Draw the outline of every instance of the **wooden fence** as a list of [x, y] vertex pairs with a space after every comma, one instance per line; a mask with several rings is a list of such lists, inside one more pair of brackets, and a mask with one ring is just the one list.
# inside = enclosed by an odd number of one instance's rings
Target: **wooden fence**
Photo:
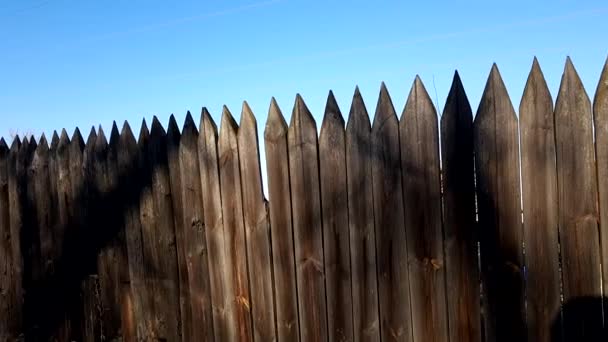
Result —
[[[257, 122], [245, 102], [239, 126], [224, 107], [219, 131], [205, 108], [198, 127], [188, 113], [181, 133], [173, 116], [166, 131], [155, 117], [149, 130], [144, 122], [137, 140], [126, 122], [120, 132], [114, 124], [108, 140], [101, 128], [91, 130], [86, 143], [77, 128], [70, 140], [65, 130], [50, 139], [14, 139], [10, 148], [0, 140], [0, 340], [55, 341], [473, 341], [605, 341], [603, 289], [608, 288], [608, 66], [604, 67], [593, 107], [570, 60], [566, 64], [555, 106], [539, 66], [535, 59], [516, 115], [496, 65], [492, 68], [475, 119], [457, 73], [440, 119], [420, 79], [416, 78], [399, 120], [386, 87], [382, 85], [372, 124], [359, 90], [355, 90], [346, 125], [331, 91], [320, 131], [301, 97], [297, 96], [289, 125], [273, 99], [264, 131], [266, 165], [260, 165]], [[264, 197], [260, 168], [267, 167], [269, 202]]]

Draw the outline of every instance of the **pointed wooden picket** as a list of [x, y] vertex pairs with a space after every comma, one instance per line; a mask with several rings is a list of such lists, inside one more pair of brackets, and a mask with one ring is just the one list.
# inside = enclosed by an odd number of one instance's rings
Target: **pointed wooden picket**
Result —
[[243, 218], [242, 199], [237, 136], [238, 126], [227, 107], [224, 106], [223, 111], [218, 146], [220, 181], [220, 188], [222, 196], [222, 213], [224, 229], [224, 249], [226, 253], [226, 266], [228, 271], [225, 280], [231, 290], [225, 294], [230, 298], [227, 307], [228, 314], [232, 316], [229, 335], [233, 338], [249, 341], [253, 339], [253, 330], [252, 326], [250, 284], [247, 261], [246, 240]]
[[[11, 193], [15, 192], [16, 186], [12, 184], [12, 168], [10, 154], [15, 153], [10, 151], [3, 137], [0, 141], [0, 232], [1, 236], [11, 238], [3, 238], [0, 242], [0, 258], [6, 266], [5, 271], [0, 274], [0, 285], [4, 290], [4, 294], [0, 303], [0, 319], [3, 323], [3, 328], [0, 334], [0, 338], [7, 340], [17, 340], [23, 331], [22, 320], [22, 293], [21, 280], [19, 272], [19, 264], [20, 254], [19, 241], [15, 239], [11, 232], [13, 220], [12, 216], [15, 209], [11, 202]], [[19, 141], [16, 137], [14, 142]], [[15, 142], [14, 146], [18, 146]]]
[[228, 267], [226, 251], [224, 247], [224, 229], [222, 215], [222, 196], [220, 190], [220, 181], [217, 142], [218, 138], [216, 125], [206, 108], [202, 108], [200, 123], [201, 131], [198, 140], [199, 166], [202, 186], [205, 194], [203, 204], [206, 223], [206, 236], [208, 252], [210, 284], [215, 340], [227, 340], [233, 333], [233, 315], [228, 311], [233, 300], [228, 294], [232, 291], [228, 282]]
[[384, 83], [382, 83], [371, 133], [372, 148], [371, 153], [374, 216], [376, 239], [380, 324], [381, 340], [413, 341], [413, 336], [410, 306], [410, 295], [407, 259], [406, 233], [404, 225], [404, 207], [402, 187], [401, 165], [399, 147], [399, 123], [388, 91]]
[[34, 261], [39, 267], [38, 279], [33, 280], [38, 281], [51, 275], [53, 259], [52, 257], [53, 237], [54, 202], [52, 200], [52, 193], [50, 187], [49, 152], [49, 148], [46, 138], [43, 133], [40, 139], [39, 143], [34, 155], [30, 171], [33, 173], [34, 189], [34, 203], [37, 229], [33, 234], [32, 238], [38, 241], [38, 260]]
[[344, 120], [336, 101], [333, 92], [329, 91], [319, 138], [319, 160], [323, 231], [323, 241], [326, 287], [328, 329], [330, 341], [353, 341], [352, 295], [350, 251], [350, 244], [348, 224], [347, 180], [345, 170], [345, 137]]
[[205, 227], [205, 221], [203, 209], [203, 199], [199, 167], [198, 144], [198, 132], [191, 115], [188, 111], [185, 121], [180, 142], [179, 156], [180, 164], [180, 176], [182, 189], [183, 217], [184, 244], [190, 285], [191, 311], [193, 325], [191, 335], [193, 340], [212, 340], [214, 335], [208, 265], [207, 260], [207, 249]]
[[323, 239], [320, 193], [316, 123], [300, 95], [297, 94], [288, 131], [288, 146], [294, 238], [300, 325], [300, 336], [302, 341], [326, 341], [328, 337], [326, 309], [326, 289], [324, 280]]
[[401, 153], [401, 163], [404, 197], [404, 211], [408, 257], [412, 319], [414, 341], [446, 341], [448, 337], [445, 278], [445, 267], [441, 213], [441, 202], [438, 125], [436, 112], [431, 99], [417, 75], [405, 105], [399, 126]]
[[[597, 170], [600, 221], [600, 236], [601, 246], [608, 246], [608, 58], [604, 65], [595, 94], [593, 106], [594, 117], [595, 139]], [[608, 293], [608, 248], [602, 248], [602, 257], [601, 261], [602, 267], [604, 294]]]
[[123, 209], [124, 217], [125, 240], [128, 259], [129, 288], [127, 294], [128, 305], [133, 309], [126, 312], [123, 321], [123, 337], [132, 341], [137, 340], [145, 330], [146, 316], [145, 310], [149, 308], [147, 304], [146, 289], [144, 278], [144, 259], [141, 237], [141, 225], [139, 217], [139, 209], [138, 176], [139, 168], [138, 164], [139, 154], [138, 146], [129, 124], [125, 121], [123, 125], [117, 147], [117, 165], [118, 173], [122, 179], [128, 180], [120, 191], [123, 202], [131, 204]]
[[559, 266], [557, 179], [555, 164], [555, 134], [553, 118], [553, 101], [537, 59], [535, 57], [524, 91], [519, 110], [520, 125], [522, 194], [524, 222], [524, 241], [526, 248], [526, 294], [527, 300], [526, 321], [529, 341], [552, 341], [552, 325], [560, 313], [560, 287], [561, 279]]
[[[598, 233], [599, 214], [597, 205], [598, 199], [593, 136], [592, 113], [591, 104], [580, 79], [569, 57], [562, 77], [554, 113], [556, 144], [557, 186], [559, 208], [558, 221], [562, 263], [563, 295], [564, 305], [568, 306], [572, 300], [584, 296], [601, 296], [601, 267], [600, 237]], [[593, 326], [593, 322], [583, 323], [575, 312], [564, 309], [564, 331], [566, 337], [585, 340], [590, 338], [589, 327]], [[599, 302], [586, 308], [585, 316], [600, 317], [602, 308]]]
[[487, 338], [491, 341], [525, 341], [524, 310], [524, 279], [519, 176], [518, 131], [517, 119], [507, 92], [496, 65], [494, 65], [489, 76], [474, 123], [474, 146], [476, 159], [477, 193], [481, 255], [481, 265], [484, 294], [484, 319]]
[[183, 224], [182, 188], [179, 155], [179, 150], [181, 135], [175, 116], [171, 114], [168, 125], [167, 132], [167, 161], [169, 174], [174, 226], [175, 228], [175, 235], [179, 284], [180, 326], [182, 339], [191, 338], [191, 333], [193, 330], [190, 290], [186, 252], [185, 228]]
[[158, 339], [178, 340], [181, 333], [179, 317], [179, 284], [177, 264], [177, 255], [175, 239], [175, 231], [171, 198], [172, 194], [169, 181], [169, 172], [167, 164], [167, 149], [166, 132], [155, 115], [152, 120], [148, 150], [148, 170], [151, 174], [152, 207], [153, 211], [151, 217], [154, 222], [149, 231], [150, 235], [146, 235], [146, 229], [142, 234], [144, 246], [150, 246], [150, 253], [145, 254], [146, 260], [150, 268], [154, 270], [154, 305], [156, 313], [155, 321], [163, 323], [158, 325], [156, 333]]
[[264, 138], [269, 198], [270, 202], [269, 209], [271, 229], [272, 253], [276, 307], [277, 338], [281, 341], [299, 341], [299, 334], [298, 305], [295, 263], [294, 254], [295, 250], [292, 221], [292, 213], [289, 170], [289, 161], [287, 140], [288, 128], [276, 100], [272, 98], [264, 133]]
[[270, 226], [263, 190], [260, 166], [257, 124], [255, 117], [248, 104], [244, 101], [241, 117], [240, 127], [238, 133], [238, 148], [241, 172], [244, 225], [246, 236], [248, 265], [251, 276], [250, 280], [251, 290], [254, 339], [258, 341], [276, 340], [276, 330], [273, 292]]
[[371, 127], [368, 114], [362, 97], [357, 86], [354, 93], [345, 133], [348, 217], [348, 222], [350, 237], [350, 257], [352, 285], [353, 341], [380, 341], [380, 324], [378, 316], [378, 286], [376, 274], [376, 243], [374, 225], [374, 210], [373, 205], [369, 205], [370, 199], [373, 199], [372, 178]]
[[443, 217], [447, 299], [449, 335], [449, 341], [462, 341], [481, 342], [480, 294], [478, 260], [478, 238], [475, 219], [474, 169], [473, 146], [473, 121], [471, 108], [459, 76], [456, 71], [441, 119], [441, 139], [443, 195]]

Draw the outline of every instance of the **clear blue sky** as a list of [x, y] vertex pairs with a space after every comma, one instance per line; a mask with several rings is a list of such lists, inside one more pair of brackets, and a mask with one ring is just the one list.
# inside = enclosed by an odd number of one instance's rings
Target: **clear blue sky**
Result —
[[301, 94], [320, 124], [327, 93], [332, 88], [344, 114], [348, 113], [354, 86], [359, 85], [370, 113], [374, 112], [380, 82], [385, 80], [398, 112], [402, 110], [407, 94], [416, 74], [420, 75], [432, 97], [442, 109], [455, 68], [459, 71], [475, 112], [492, 62], [497, 62], [516, 108], [534, 55], [538, 57], [555, 98], [566, 55], [571, 56], [592, 98], [601, 69], [608, 54], [608, 3], [601, 1], [521, 1], [433, 2], [351, 1], [257, 0], [235, 1], [152, 1], [0, 0], [0, 135], [7, 137], [10, 130], [52, 133], [52, 129], [67, 128], [70, 132], [78, 125], [85, 134], [93, 124], [110, 128], [112, 120], [129, 120], [136, 132], [143, 117], [149, 120], [156, 114], [165, 125], [172, 112], [181, 124], [187, 110], [191, 110], [198, 122], [201, 107], [206, 105], [217, 120], [225, 103], [239, 119], [242, 101], [247, 100], [256, 114], [261, 133], [271, 96], [275, 96], [289, 120], [296, 92]]

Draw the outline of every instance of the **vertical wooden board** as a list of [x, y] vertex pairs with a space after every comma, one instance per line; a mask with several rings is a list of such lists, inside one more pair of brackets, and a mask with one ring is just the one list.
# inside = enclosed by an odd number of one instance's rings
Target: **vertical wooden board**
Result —
[[124, 207], [125, 242], [127, 253], [129, 281], [129, 288], [126, 296], [130, 310], [126, 311], [122, 321], [125, 341], [136, 341], [145, 330], [146, 320], [145, 311], [149, 308], [145, 296], [147, 290], [144, 283], [144, 258], [142, 244], [141, 224], [139, 218], [139, 183], [139, 148], [129, 125], [125, 120], [117, 146], [117, 167], [120, 183], [124, 185], [119, 191], [121, 202], [130, 204]]
[[183, 218], [183, 212], [181, 191], [181, 180], [179, 160], [179, 147], [181, 136], [175, 117], [171, 115], [169, 121], [167, 132], [167, 156], [172, 203], [176, 245], [178, 269], [179, 281], [179, 287], [180, 323], [182, 340], [185, 341], [192, 329], [193, 324], [191, 316], [190, 300], [187, 261], [186, 257]]
[[325, 274], [323, 248], [323, 232], [321, 210], [316, 123], [301, 97], [297, 95], [288, 132], [288, 145], [292, 207], [298, 296], [301, 341], [326, 341], [328, 337], [327, 324]]
[[[601, 257], [598, 224], [599, 217], [597, 204], [598, 200], [593, 135], [591, 104], [580, 79], [570, 59], [568, 57], [562, 78], [555, 108], [556, 155], [558, 189], [559, 217], [558, 221], [562, 262], [563, 298], [566, 307], [578, 297], [589, 296], [601, 296]], [[585, 328], [585, 323], [564, 308], [564, 330], [566, 339], [573, 337], [583, 340], [590, 338]], [[602, 309], [599, 300], [595, 306], [590, 305], [586, 310], [586, 316], [600, 317]]]
[[[608, 245], [608, 59], [604, 65], [596, 90], [593, 105], [594, 117], [595, 139], [597, 170], [600, 221], [600, 246], [602, 246], [602, 259], [601, 259], [603, 279], [603, 292], [604, 298], [608, 293], [608, 248], [604, 247]], [[604, 312], [607, 313], [608, 303], [604, 300]]]
[[383, 83], [381, 87], [380, 94], [372, 127], [371, 137], [372, 145], [371, 154], [374, 216], [376, 237], [377, 266], [381, 340], [413, 341], [412, 329], [409, 282], [407, 259], [406, 233], [404, 225], [404, 205], [403, 200], [401, 167], [399, 147], [399, 130], [397, 117], [388, 91]]
[[561, 279], [559, 265], [557, 175], [555, 165], [555, 134], [553, 118], [553, 101], [538, 62], [535, 57], [520, 105], [519, 113], [520, 117], [521, 167], [524, 225], [524, 241], [526, 249], [526, 321], [529, 341], [552, 341], [551, 326], [560, 314], [560, 287]]
[[[54, 256], [58, 262], [56, 272], [60, 272], [58, 273], [60, 287], [68, 281], [68, 276], [64, 270], [68, 261], [63, 261], [63, 254], [67, 251], [64, 249], [66, 237], [66, 233], [71, 222], [70, 206], [71, 186], [69, 149], [70, 145], [70, 141], [65, 129], [63, 129], [57, 144], [56, 153], [56, 166], [57, 174], [55, 175], [57, 190], [57, 224], [54, 228], [54, 234], [56, 237], [54, 245]], [[64, 310], [63, 317], [59, 318], [62, 321], [54, 336], [60, 341], [67, 341], [70, 333], [70, 320], [68, 311], [71, 304], [69, 294], [64, 290], [60, 292], [59, 301]]]
[[248, 341], [253, 340], [250, 287], [246, 249], [246, 238], [244, 228], [238, 146], [237, 137], [238, 127], [227, 107], [223, 108], [222, 118], [218, 146], [220, 181], [220, 188], [222, 195], [222, 213], [224, 225], [224, 249], [227, 253], [226, 264], [228, 273], [226, 280], [232, 291], [227, 291], [226, 296], [231, 299], [228, 305], [228, 312], [233, 316], [232, 339], [244, 340]]
[[474, 145], [476, 160], [478, 213], [479, 217], [482, 275], [484, 294], [484, 318], [487, 341], [524, 341], [526, 337], [524, 322], [524, 280], [519, 177], [518, 126], [515, 113], [497, 67], [494, 64], [488, 79], [474, 123]]
[[276, 307], [277, 335], [279, 341], [299, 341], [298, 299], [297, 295], [292, 216], [287, 137], [288, 128], [283, 116], [274, 98], [271, 101], [264, 133], [264, 141], [266, 160], [269, 199], [270, 201], [269, 208], [271, 231], [273, 270]]
[[438, 124], [436, 110], [420, 78], [416, 76], [401, 118], [399, 129], [404, 200], [404, 210], [407, 244], [413, 331], [414, 341], [446, 341], [448, 336], [445, 278], [445, 266], [443, 242], [440, 177]]
[[362, 97], [357, 86], [354, 93], [345, 134], [348, 216], [351, 262], [352, 294], [354, 341], [380, 341], [380, 324], [378, 316], [378, 289], [376, 269], [376, 241], [374, 227], [374, 214], [372, 180], [371, 127], [368, 114]]
[[173, 211], [171, 199], [172, 195], [169, 180], [166, 133], [155, 115], [152, 122], [150, 140], [148, 148], [152, 185], [154, 216], [155, 225], [151, 236], [144, 236], [144, 244], [148, 240], [153, 247], [153, 252], [148, 259], [155, 270], [156, 283], [155, 296], [155, 305], [157, 312], [157, 319], [160, 323], [158, 328], [159, 338], [176, 341], [180, 339], [181, 332], [180, 327], [179, 280]]
[[210, 286], [214, 332], [216, 341], [228, 340], [232, 335], [231, 330], [234, 326], [233, 318], [228, 311], [231, 300], [227, 294], [230, 290], [226, 273], [228, 265], [226, 261], [226, 252], [224, 248], [224, 230], [222, 214], [222, 199], [220, 189], [220, 179], [218, 163], [217, 138], [217, 130], [216, 125], [206, 108], [202, 108], [200, 127], [201, 132], [198, 138], [199, 165], [203, 195], [204, 214], [206, 227], [205, 231], [208, 250], [208, 255]]
[[208, 262], [203, 203], [198, 152], [198, 133], [190, 113], [188, 111], [182, 132], [179, 152], [182, 188], [183, 217], [185, 246], [190, 285], [191, 307], [193, 327], [192, 341], [205, 341], [214, 339]]
[[480, 294], [477, 235], [475, 217], [474, 156], [473, 149], [473, 124], [472, 111], [458, 73], [455, 74], [441, 119], [443, 202], [443, 218], [446, 271], [446, 281], [449, 336], [449, 341], [462, 341], [481, 342]]
[[264, 197], [260, 167], [258, 139], [257, 122], [248, 104], [244, 101], [241, 117], [241, 122], [237, 137], [240, 166], [244, 225], [246, 235], [248, 266], [250, 274], [254, 339], [258, 341], [272, 341], [277, 339], [276, 332], [273, 289], [271, 248], [269, 220]]
[[321, 195], [325, 275], [329, 341], [353, 341], [352, 295], [351, 274], [350, 245], [348, 219], [347, 184], [346, 173], [344, 167], [346, 163], [345, 154], [345, 141], [344, 120], [332, 92], [330, 91], [327, 101], [319, 138], [319, 160]]
[[50, 152], [46, 137], [42, 134], [32, 162], [32, 172], [34, 172], [35, 192], [35, 203], [37, 215], [38, 237], [40, 249], [40, 277], [43, 278], [50, 274], [52, 263], [52, 258], [53, 238], [52, 234], [53, 206], [53, 193], [50, 181]]
[[0, 331], [0, 340], [7, 341], [15, 340], [23, 332], [22, 328], [22, 297], [21, 280], [19, 272], [19, 240], [12, 234], [13, 214], [13, 210], [17, 209], [12, 205], [13, 195], [16, 191], [16, 184], [14, 184], [14, 168], [13, 163], [15, 159], [10, 156], [15, 153], [18, 148], [19, 139], [16, 137], [10, 151], [4, 139], [0, 139], [0, 260], [2, 260], [2, 265], [0, 269], [0, 285], [4, 292], [0, 299], [0, 320], [2, 324]]

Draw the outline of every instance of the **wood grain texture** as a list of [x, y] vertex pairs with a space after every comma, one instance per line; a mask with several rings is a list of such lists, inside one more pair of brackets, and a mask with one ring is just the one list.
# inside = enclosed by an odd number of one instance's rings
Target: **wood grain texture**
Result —
[[279, 341], [299, 341], [300, 335], [299, 331], [298, 306], [294, 246], [289, 167], [289, 161], [287, 139], [288, 128], [276, 100], [272, 97], [264, 133], [264, 143], [265, 149], [269, 199], [270, 199], [269, 212], [270, 216], [273, 266], [276, 307], [277, 336]]
[[448, 335], [445, 278], [445, 267], [441, 213], [440, 167], [439, 160], [439, 141], [437, 115], [433, 104], [420, 78], [416, 77], [403, 112], [399, 126], [399, 133], [401, 148], [401, 163], [404, 197], [404, 210], [407, 244], [413, 331], [414, 341], [447, 341]]
[[205, 341], [212, 340], [214, 335], [209, 277], [204, 213], [203, 208], [203, 199], [199, 167], [198, 146], [198, 132], [189, 111], [186, 116], [181, 138], [179, 151], [182, 193], [183, 213], [183, 226], [185, 245], [185, 251], [189, 276], [192, 320], [193, 324], [191, 336], [193, 341]]
[[258, 341], [269, 341], [276, 340], [276, 329], [273, 291], [270, 224], [263, 191], [259, 155], [257, 124], [255, 117], [248, 104], [244, 101], [241, 117], [240, 127], [238, 133], [238, 146], [243, 207], [243, 214], [247, 245], [247, 256], [249, 265], [252, 306], [252, 311], [254, 335], [254, 339]]
[[401, 168], [399, 144], [399, 129], [397, 117], [387, 89], [383, 82], [381, 89], [371, 132], [372, 146], [371, 155], [373, 190], [373, 200], [376, 243], [380, 323], [381, 339], [385, 341], [413, 341], [410, 305], [410, 294], [407, 258], [407, 252]]
[[300, 327], [300, 337], [302, 341], [326, 341], [328, 337], [327, 325], [326, 296], [326, 289], [324, 279], [323, 232], [321, 212], [317, 137], [315, 121], [301, 97], [297, 95], [288, 132], [288, 147], [294, 236]]
[[347, 180], [345, 170], [346, 160], [344, 120], [334, 96], [330, 90], [327, 101], [319, 138], [319, 161], [321, 194], [325, 272], [329, 341], [353, 341], [352, 295], [349, 227], [348, 223]]
[[[555, 108], [556, 156], [559, 212], [558, 217], [562, 263], [563, 299], [566, 306], [572, 301], [584, 296], [601, 296], [601, 257], [598, 227], [599, 222], [597, 185], [594, 150], [591, 104], [580, 79], [570, 59], [568, 57], [562, 78]], [[586, 324], [570, 310], [564, 310], [564, 330], [566, 338], [573, 336], [584, 339], [590, 338]], [[585, 315], [589, 317], [599, 317], [602, 305], [598, 302], [586, 308]]]
[[[608, 246], [608, 59], [604, 65], [596, 90], [593, 104], [595, 137], [595, 141], [597, 170], [600, 222], [600, 246]], [[602, 264], [604, 296], [608, 293], [608, 248], [602, 247]], [[608, 303], [604, 302], [605, 313], [608, 307]]]
[[228, 308], [229, 315], [233, 315], [230, 335], [231, 339], [242, 341], [253, 341], [253, 332], [251, 308], [251, 293], [247, 257], [246, 236], [244, 228], [238, 146], [237, 136], [238, 132], [238, 127], [227, 107], [224, 106], [222, 117], [218, 146], [220, 181], [220, 187], [222, 195], [222, 214], [224, 225], [224, 248], [226, 255], [227, 276], [226, 281], [232, 291], [225, 292], [229, 299]]
[[519, 111], [520, 119], [521, 167], [524, 225], [524, 240], [526, 248], [526, 290], [527, 302], [526, 319], [529, 341], [552, 341], [551, 328], [560, 311], [560, 288], [561, 278], [559, 266], [558, 223], [557, 171], [555, 165], [555, 132], [553, 118], [553, 101], [538, 62], [535, 57], [525, 88]]
[[154, 222], [149, 232], [143, 231], [143, 243], [151, 247], [151, 253], [146, 254], [146, 260], [153, 273], [155, 282], [154, 295], [154, 305], [156, 312], [157, 329], [158, 339], [174, 340], [178, 341], [181, 335], [179, 310], [179, 278], [172, 203], [171, 199], [172, 195], [170, 186], [167, 153], [166, 132], [155, 115], [152, 121], [148, 151], [148, 171], [151, 172], [152, 202], [153, 213], [151, 217]]
[[473, 143], [473, 121], [471, 108], [458, 73], [455, 73], [441, 119], [441, 137], [443, 196], [443, 216], [448, 322], [450, 332], [449, 341], [462, 341], [481, 342], [480, 295], [478, 253], [478, 238], [475, 214], [474, 160]]
[[18, 237], [13, 234], [13, 228], [19, 218], [15, 218], [16, 209], [14, 199], [17, 192], [16, 175], [14, 163], [14, 156], [19, 147], [20, 141], [18, 137], [14, 139], [10, 151], [4, 139], [0, 139], [0, 237], [0, 258], [1, 262], [0, 277], [0, 286], [5, 291], [0, 300], [0, 340], [7, 341], [16, 340], [23, 330], [22, 319], [22, 288], [20, 270], [20, 249]]
[[181, 134], [174, 115], [171, 114], [167, 130], [167, 163], [169, 174], [170, 186], [175, 232], [179, 285], [180, 325], [180, 333], [183, 340], [188, 337], [193, 328], [190, 303], [191, 302], [187, 263], [186, 250], [185, 231], [183, 223], [183, 213], [181, 175], [179, 157], [179, 150]]
[[357, 86], [354, 93], [345, 134], [348, 211], [348, 219], [350, 246], [352, 288], [353, 336], [353, 341], [380, 341], [380, 323], [378, 315], [378, 286], [376, 272], [376, 242], [374, 226], [374, 207], [368, 203], [373, 201], [372, 177], [371, 128], [368, 114], [362, 97]]
[[481, 254], [481, 265], [484, 294], [484, 318], [487, 341], [524, 341], [526, 334], [524, 323], [524, 279], [522, 241], [522, 233], [519, 180], [518, 129], [517, 118], [496, 65], [493, 65], [474, 122], [474, 144], [476, 160], [477, 192]]
[[123, 311], [122, 322], [124, 341], [136, 341], [141, 330], [146, 328], [141, 326], [145, 318], [143, 310], [147, 309], [147, 303], [141, 289], [145, 285], [143, 280], [144, 274], [143, 254], [141, 238], [141, 224], [139, 220], [139, 206], [138, 179], [139, 149], [130, 127], [126, 120], [121, 131], [120, 138], [117, 144], [117, 169], [120, 176], [119, 181], [128, 180], [120, 190], [119, 194], [125, 203], [132, 203], [123, 210], [124, 219], [125, 241], [127, 256], [129, 282], [124, 294], [127, 310]]

